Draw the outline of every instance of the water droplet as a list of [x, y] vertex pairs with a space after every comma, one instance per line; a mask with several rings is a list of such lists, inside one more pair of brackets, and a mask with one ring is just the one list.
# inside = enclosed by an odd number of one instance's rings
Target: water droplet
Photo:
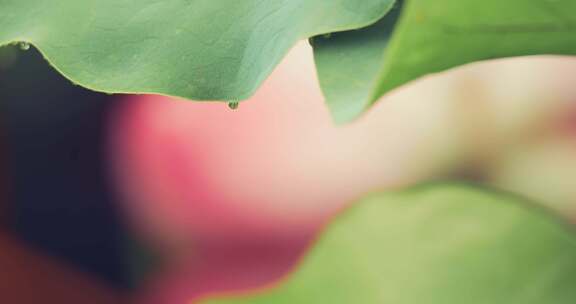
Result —
[[315, 41], [314, 37], [310, 37], [308, 40], [309, 45], [313, 47], [315, 46]]
[[228, 103], [228, 107], [233, 110], [236, 110], [238, 108], [239, 104], [239, 102], [237, 101], [229, 101]]
[[18, 46], [20, 49], [21, 50], [26, 51], [30, 49], [30, 44], [26, 42], [20, 42], [19, 41]]

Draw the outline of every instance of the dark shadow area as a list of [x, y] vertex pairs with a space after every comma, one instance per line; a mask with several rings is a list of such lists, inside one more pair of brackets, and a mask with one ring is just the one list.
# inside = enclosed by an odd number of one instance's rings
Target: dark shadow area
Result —
[[10, 225], [18, 237], [47, 254], [70, 263], [76, 268], [91, 273], [117, 287], [127, 287], [128, 281], [123, 244], [127, 237], [112, 195], [105, 149], [105, 122], [108, 112], [114, 104], [114, 97], [89, 91], [74, 85], [52, 69], [36, 50], [23, 51], [13, 47], [0, 48], [0, 127], [3, 169], [3, 177], [6, 181]]

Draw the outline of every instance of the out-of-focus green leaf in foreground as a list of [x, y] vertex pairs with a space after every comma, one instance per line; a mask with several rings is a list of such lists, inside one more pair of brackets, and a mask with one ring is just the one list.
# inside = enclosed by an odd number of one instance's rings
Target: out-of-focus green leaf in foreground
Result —
[[574, 233], [550, 215], [516, 198], [463, 185], [433, 185], [414, 189], [406, 192], [377, 194], [365, 199], [337, 218], [323, 233], [294, 273], [277, 287], [251, 295], [232, 296], [204, 302], [212, 304], [247, 303], [337, 303], [392, 304], [529, 304], [570, 304], [576, 299], [576, 239]]
[[384, 21], [360, 31], [353, 31], [325, 38], [315, 38], [315, 55], [321, 84], [336, 121], [343, 122], [353, 119], [384, 94], [401, 85], [427, 74], [443, 71], [450, 68], [477, 61], [505, 57], [543, 54], [576, 55], [576, 0], [435, 0], [405, 0], [399, 20], [390, 38], [390, 27], [386, 24], [394, 21], [394, 16], [386, 16]]
[[[248, 0], [236, 1], [214, 0], [19, 0], [0, 0], [0, 45], [23, 41], [36, 45], [54, 67], [76, 83], [94, 90], [119, 93], [157, 93], [201, 100], [237, 100], [249, 97], [296, 41], [323, 33], [354, 29], [376, 22], [390, 9], [394, 0]], [[23, 50], [29, 47], [23, 43]]]

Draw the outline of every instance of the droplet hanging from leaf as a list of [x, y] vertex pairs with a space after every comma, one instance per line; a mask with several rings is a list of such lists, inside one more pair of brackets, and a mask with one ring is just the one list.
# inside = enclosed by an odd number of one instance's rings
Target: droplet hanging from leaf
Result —
[[238, 108], [239, 104], [239, 102], [237, 101], [229, 101], [228, 103], [228, 107], [233, 110], [236, 110]]
[[20, 42], [19, 41], [18, 46], [20, 49], [21, 50], [26, 51], [30, 49], [30, 44], [27, 42]]

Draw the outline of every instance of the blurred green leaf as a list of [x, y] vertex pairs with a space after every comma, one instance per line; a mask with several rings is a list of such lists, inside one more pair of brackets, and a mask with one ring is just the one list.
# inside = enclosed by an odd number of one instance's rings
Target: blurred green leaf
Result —
[[[576, 55], [576, 0], [435, 0], [405, 0], [401, 15], [390, 40], [386, 20], [360, 32], [352, 31], [318, 43], [315, 52], [321, 84], [335, 118], [339, 122], [348, 121], [358, 116], [369, 106], [390, 90], [427, 74], [443, 71], [450, 68], [477, 61], [504, 57], [546, 54]], [[394, 17], [384, 17], [392, 21]]]
[[338, 217], [321, 236], [291, 277], [276, 288], [253, 295], [226, 298], [206, 302], [213, 304], [236, 303], [287, 303], [444, 304], [530, 304], [572, 304], [576, 298], [576, 237], [565, 226], [541, 210], [530, 207], [527, 203], [500, 193], [493, 193], [462, 185], [433, 185], [404, 192], [373, 195]]
[[93, 90], [124, 93], [136, 92], [141, 93], [151, 92], [202, 100], [240, 100], [249, 97], [296, 41], [313, 35], [362, 27], [377, 21], [390, 9], [393, 0], [249, 0], [235, 1], [213, 0], [14, 0], [0, 0], [0, 45], [23, 41], [34, 44], [58, 70], [74, 82]]

